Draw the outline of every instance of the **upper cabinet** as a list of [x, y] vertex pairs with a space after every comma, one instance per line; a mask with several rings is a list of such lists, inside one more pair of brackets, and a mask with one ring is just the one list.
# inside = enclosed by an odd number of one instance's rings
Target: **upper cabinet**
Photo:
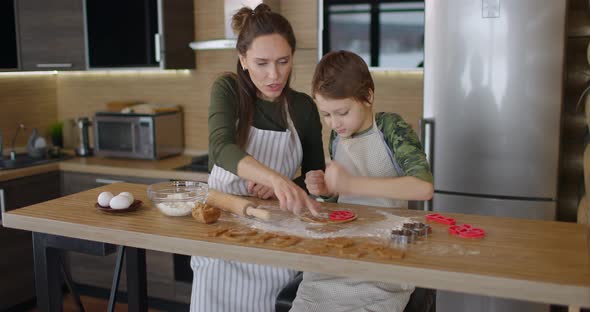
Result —
[[194, 39], [194, 15], [193, 0], [177, 0], [173, 1], [157, 0], [86, 0], [86, 13], [87, 25], [89, 68], [152, 67], [158, 67], [168, 69], [195, 68], [194, 54], [187, 44]]
[[[20, 45], [17, 50], [20, 55], [20, 70], [71, 70], [129, 68], [189, 69], [195, 67], [194, 55], [188, 44], [194, 37], [194, 17], [193, 0], [121, 0], [11, 0], [7, 2], [16, 4], [16, 27]], [[7, 22], [2, 14], [2, 26]]]
[[81, 70], [86, 69], [84, 5], [82, 0], [15, 0], [18, 20], [19, 47], [21, 66], [21, 70]]
[[14, 0], [0, 0], [0, 38], [3, 42], [2, 49], [0, 49], [0, 71], [10, 70], [14, 70], [18, 69], [18, 52], [16, 30], [16, 18], [15, 13]]
[[193, 0], [182, 0], [170, 1], [158, 0], [160, 11], [160, 27], [161, 51], [160, 55], [165, 68], [175, 69], [186, 68], [195, 68], [195, 55], [192, 49], [190, 48], [189, 43], [195, 40], [195, 36], [194, 32], [195, 26], [194, 19], [195, 13]]

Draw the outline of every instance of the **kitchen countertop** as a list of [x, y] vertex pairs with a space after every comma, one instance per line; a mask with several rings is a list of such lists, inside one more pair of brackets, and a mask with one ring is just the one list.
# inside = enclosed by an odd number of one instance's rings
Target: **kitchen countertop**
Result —
[[40, 165], [37, 165], [29, 167], [17, 169], [4, 170], [0, 170], [0, 182], [26, 177], [49, 172], [58, 171], [59, 169], [59, 163], [56, 162], [52, 163]]
[[[201, 224], [190, 217], [167, 217], [160, 213], [147, 198], [146, 185], [117, 183], [8, 212], [3, 215], [5, 226], [14, 228], [153, 250], [190, 255], [200, 255], [290, 268], [387, 282], [408, 283], [422, 287], [548, 303], [590, 307], [590, 262], [588, 228], [583, 225], [563, 222], [541, 221], [446, 213], [461, 223], [468, 223], [485, 229], [486, 237], [482, 239], [464, 239], [448, 234], [447, 225], [433, 224], [433, 234], [422, 243], [409, 245], [403, 258], [383, 259], [353, 258], [327, 250], [315, 251], [301, 249], [313, 242], [305, 239], [293, 246], [263, 245], [211, 236], [208, 232], [221, 227], [240, 226], [239, 218], [224, 220], [212, 225]], [[137, 210], [129, 213], [111, 214], [98, 211], [94, 206], [97, 194], [102, 191], [118, 192], [129, 191], [145, 203]], [[350, 205], [346, 206], [322, 202], [323, 208], [342, 209], [354, 209], [361, 218], [367, 218], [382, 211], [423, 221], [426, 212]]]
[[62, 171], [111, 175], [169, 179], [186, 180], [207, 181], [208, 173], [196, 172], [178, 171], [174, 169], [191, 163], [193, 156], [187, 155], [181, 155], [158, 160], [146, 160], [124, 159], [96, 157], [76, 157], [58, 162], [17, 169], [7, 170], [0, 170], [0, 182], [59, 170]]

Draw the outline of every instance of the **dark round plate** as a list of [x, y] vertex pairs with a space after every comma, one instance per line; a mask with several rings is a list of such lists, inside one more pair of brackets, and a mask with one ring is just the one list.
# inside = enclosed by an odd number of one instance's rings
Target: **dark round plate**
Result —
[[109, 213], [120, 213], [133, 211], [140, 207], [143, 201], [139, 200], [134, 200], [134, 201], [128, 208], [120, 209], [113, 209], [109, 207], [105, 207], [101, 206], [97, 203], [95, 203], [95, 206], [98, 210]]

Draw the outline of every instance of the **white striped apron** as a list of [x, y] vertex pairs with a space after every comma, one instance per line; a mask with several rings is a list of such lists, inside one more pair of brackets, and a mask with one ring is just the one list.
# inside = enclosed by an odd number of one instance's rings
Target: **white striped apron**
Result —
[[[194, 273], [190, 307], [192, 312], [268, 312], [274, 311], [276, 298], [279, 293], [295, 275], [297, 271], [287, 269], [255, 264], [251, 264], [197, 256], [192, 256], [191, 261], [191, 267]], [[264, 130], [251, 127], [247, 144], [246, 152], [261, 163], [287, 177], [293, 179], [302, 160], [303, 155], [302, 146], [296, 130], [290, 117], [287, 112], [288, 129], [284, 132]], [[239, 195], [248, 195], [245, 180], [218, 166], [214, 166], [208, 180], [209, 187], [228, 193]]]
[[[359, 312], [363, 311], [380, 312], [399, 312], [403, 311], [415, 287], [408, 285], [401, 285], [334, 276], [311, 272], [304, 272], [302, 281], [298, 289], [297, 294], [290, 311], [295, 312], [318, 312], [322, 311], [341, 312]], [[342, 138], [334, 145], [334, 159], [352, 174], [373, 177], [397, 177], [399, 169], [395, 168], [393, 156], [374, 120], [373, 127], [368, 133], [353, 138]], [[407, 207], [407, 202], [388, 198], [372, 198], [356, 196], [339, 196], [338, 203], [347, 203], [387, 207]]]
[[[342, 138], [338, 137], [333, 148], [334, 154], [334, 159], [345, 168], [351, 174], [355, 176], [380, 177], [396, 177], [404, 175], [403, 171], [396, 161], [390, 148], [386, 143], [383, 135], [377, 126], [374, 119], [372, 129], [367, 132], [356, 137]], [[390, 207], [407, 208], [408, 202], [404, 200], [399, 200], [390, 198], [358, 196], [354, 195], [340, 195], [338, 199], [338, 203], [345, 203], [384, 207]]]

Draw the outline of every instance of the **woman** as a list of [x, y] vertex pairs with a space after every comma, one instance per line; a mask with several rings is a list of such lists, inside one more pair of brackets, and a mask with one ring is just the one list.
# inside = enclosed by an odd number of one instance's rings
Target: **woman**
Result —
[[[209, 180], [209, 187], [237, 195], [252, 195], [262, 198], [276, 197], [280, 202], [281, 208], [299, 214], [303, 208], [315, 213], [319, 204], [309, 198], [306, 192], [296, 184], [304, 185], [303, 177], [307, 171], [325, 169], [319, 114], [311, 97], [290, 89], [289, 84], [296, 42], [290, 23], [279, 14], [271, 12], [267, 5], [261, 4], [254, 9], [242, 8], [233, 17], [232, 26], [238, 34], [237, 45], [238, 55], [237, 74], [224, 75], [213, 83], [209, 112], [209, 147], [211, 172]], [[296, 272], [286, 269], [201, 257], [192, 257], [191, 264], [194, 274], [191, 311], [274, 311], [274, 304], [277, 294], [294, 276]], [[292, 181], [299, 166], [301, 166], [301, 177]]]

